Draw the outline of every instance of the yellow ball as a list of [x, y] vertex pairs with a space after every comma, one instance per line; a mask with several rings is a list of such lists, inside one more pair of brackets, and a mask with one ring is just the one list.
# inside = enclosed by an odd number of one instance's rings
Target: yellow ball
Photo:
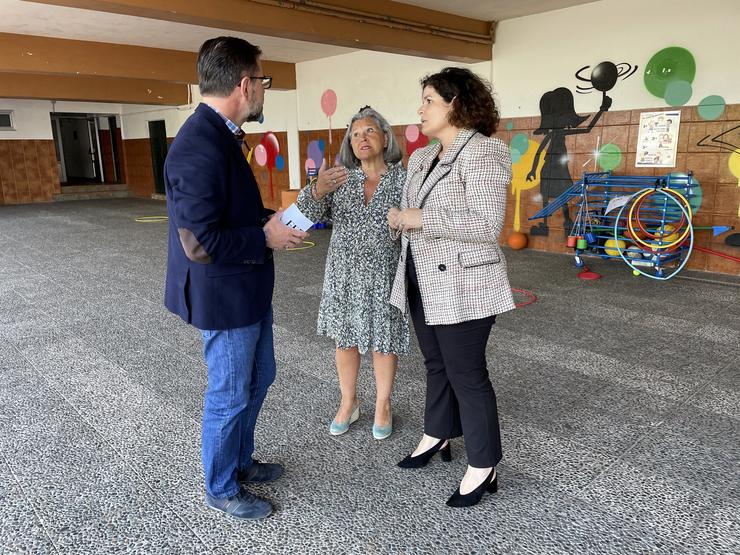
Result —
[[606, 255], [617, 257], [619, 256], [619, 251], [616, 247], [622, 250], [626, 249], [626, 242], [622, 240], [607, 239], [604, 245], [604, 251]]
[[640, 272], [636, 269], [632, 271], [632, 274], [636, 277], [640, 275]]
[[679, 233], [676, 231], [674, 226], [670, 224], [666, 224], [663, 228], [663, 230], [657, 230], [656, 236], [656, 242], [659, 238], [662, 241], [663, 245], [669, 244], [673, 242], [679, 238]]

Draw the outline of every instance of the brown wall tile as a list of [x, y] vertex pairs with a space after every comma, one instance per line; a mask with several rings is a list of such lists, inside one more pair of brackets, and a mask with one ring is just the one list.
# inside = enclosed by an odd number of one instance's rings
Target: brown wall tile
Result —
[[677, 171], [685, 170], [691, 170], [699, 181], [702, 183], [705, 181], [710, 182], [717, 182], [719, 175], [719, 166], [720, 154], [708, 152], [700, 152], [698, 153], [688, 153], [686, 157], [686, 168], [677, 168]]
[[686, 124], [682, 122], [680, 131], [681, 135], [687, 136], [688, 145], [685, 147], [688, 152], [720, 152], [719, 148], [715, 146], [699, 146], [700, 141], [704, 145], [716, 145], [711, 139], [719, 135], [723, 132], [724, 122], [719, 121], [715, 122], [710, 122], [699, 121]]
[[631, 115], [631, 111], [618, 111], [614, 112], [610, 111], [602, 115], [602, 122], [604, 126], [613, 126], [617, 125], [622, 126], [628, 126], [630, 123]]
[[738, 208], [740, 205], [740, 187], [732, 185], [723, 185], [721, 184], [716, 186], [714, 201], [713, 214], [720, 216], [736, 216], [738, 213]]
[[10, 204], [36, 202], [43, 202], [51, 200], [59, 177], [49, 171], [52, 166], [56, 172], [56, 160], [52, 141], [38, 140], [0, 140], [0, 204]]

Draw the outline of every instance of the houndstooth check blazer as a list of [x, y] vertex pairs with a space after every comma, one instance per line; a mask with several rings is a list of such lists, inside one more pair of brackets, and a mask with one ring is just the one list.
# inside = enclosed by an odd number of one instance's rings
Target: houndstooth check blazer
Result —
[[432, 162], [442, 149], [439, 143], [415, 151], [409, 159], [407, 176], [400, 207], [422, 208], [422, 228], [401, 233], [402, 248], [390, 298], [391, 304], [405, 313], [407, 301], [406, 255], [409, 244], [414, 258], [427, 325], [452, 324], [499, 314], [515, 308], [507, 273], [506, 262], [499, 245], [499, 235], [504, 223], [507, 189], [511, 179], [511, 161], [509, 148], [501, 140], [487, 137], [473, 130], [462, 129], [426, 180], [426, 176]]

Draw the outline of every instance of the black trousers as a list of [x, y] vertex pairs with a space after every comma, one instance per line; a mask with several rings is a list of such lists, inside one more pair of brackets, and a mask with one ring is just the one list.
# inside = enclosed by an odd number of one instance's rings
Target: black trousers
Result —
[[411, 316], [427, 371], [427, 384], [424, 433], [433, 437], [448, 439], [464, 435], [469, 466], [480, 468], [496, 466], [502, 457], [502, 453], [496, 397], [488, 375], [485, 350], [495, 316], [449, 325], [427, 325], [413, 260], [409, 249], [407, 260], [408, 294]]

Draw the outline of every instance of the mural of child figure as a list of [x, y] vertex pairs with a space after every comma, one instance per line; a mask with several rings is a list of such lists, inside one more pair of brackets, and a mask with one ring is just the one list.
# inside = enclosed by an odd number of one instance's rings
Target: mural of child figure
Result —
[[[545, 93], [540, 100], [541, 123], [538, 129], [534, 131], [535, 135], [546, 135], [535, 155], [532, 167], [526, 179], [530, 181], [536, 179], [536, 171], [542, 151], [547, 148], [540, 176], [540, 190], [542, 198], [543, 208], [548, 206], [549, 200], [559, 196], [574, 183], [568, 168], [568, 154], [564, 138], [568, 135], [589, 133], [599, 120], [604, 112], [611, 108], [612, 100], [604, 91], [602, 105], [585, 128], [578, 128], [589, 116], [580, 116], [575, 112], [573, 95], [569, 89], [561, 87]], [[547, 236], [550, 231], [545, 217], [543, 222], [530, 228], [531, 235]], [[567, 236], [573, 223], [570, 217], [568, 206], [564, 204], [563, 209], [565, 235]]]

